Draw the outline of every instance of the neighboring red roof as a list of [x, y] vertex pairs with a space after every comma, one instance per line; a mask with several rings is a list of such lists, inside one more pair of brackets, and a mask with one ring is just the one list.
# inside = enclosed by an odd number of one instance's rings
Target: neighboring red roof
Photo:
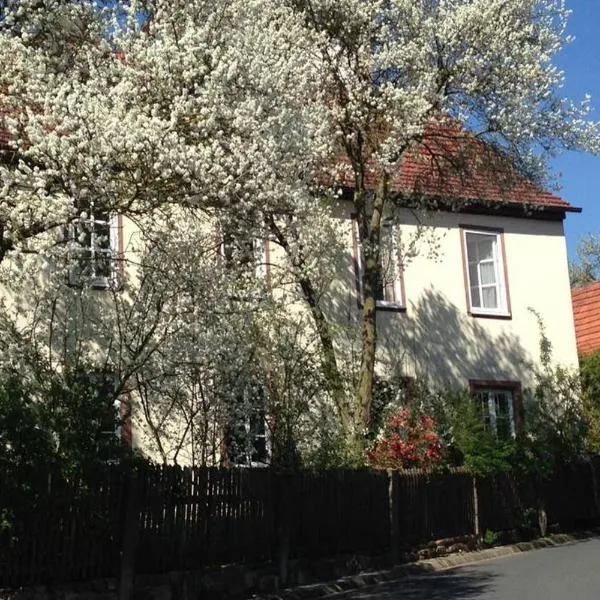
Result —
[[578, 351], [582, 354], [589, 354], [600, 347], [600, 281], [579, 288], [575, 288], [571, 290], [577, 345]]

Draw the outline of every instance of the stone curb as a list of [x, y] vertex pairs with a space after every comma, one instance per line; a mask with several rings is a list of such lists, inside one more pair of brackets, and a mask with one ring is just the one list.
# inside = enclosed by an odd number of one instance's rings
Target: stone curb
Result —
[[314, 600], [331, 599], [340, 597], [349, 592], [370, 586], [386, 583], [392, 583], [412, 575], [423, 575], [522, 553], [533, 550], [567, 545], [593, 538], [600, 537], [600, 529], [594, 529], [568, 534], [554, 534], [528, 542], [521, 542], [516, 544], [491, 548], [470, 552], [462, 552], [395, 566], [389, 569], [347, 576], [331, 582], [307, 585], [268, 594], [259, 594], [251, 597], [255, 600]]

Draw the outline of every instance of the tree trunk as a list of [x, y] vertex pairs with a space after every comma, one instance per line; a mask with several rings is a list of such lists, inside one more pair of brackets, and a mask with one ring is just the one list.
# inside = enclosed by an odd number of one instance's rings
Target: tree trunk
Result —
[[[378, 187], [374, 195], [368, 195], [365, 190], [356, 189], [354, 197], [354, 202], [357, 214], [361, 250], [363, 254], [363, 271], [362, 275], [363, 307], [361, 332], [362, 336], [361, 362], [356, 393], [356, 399], [357, 407], [355, 419], [357, 428], [357, 436], [363, 436], [369, 429], [371, 422], [371, 413], [377, 341], [377, 311], [376, 303], [377, 283], [381, 273], [380, 250], [381, 229], [383, 213], [388, 186], [388, 175], [383, 173]], [[372, 207], [368, 204], [372, 197]]]
[[315, 327], [321, 346], [321, 364], [322, 372], [332, 396], [339, 416], [342, 429], [345, 435], [349, 430], [351, 419], [345, 392], [342, 375], [338, 367], [330, 325], [318, 301], [318, 296], [312, 281], [301, 272], [301, 264], [297, 264], [301, 258], [295, 255], [284, 232], [280, 228], [273, 217], [269, 214], [266, 218], [268, 227], [278, 243], [285, 252], [292, 265], [297, 271], [297, 281], [300, 286], [303, 296], [309, 307]]
[[338, 366], [332, 337], [329, 324], [321, 308], [318, 304], [316, 298], [316, 294], [311, 282], [306, 278], [301, 278], [300, 283], [305, 298], [310, 307], [311, 313], [321, 345], [322, 352], [321, 361], [323, 373], [333, 397], [340, 419], [341, 426], [344, 433], [348, 433], [350, 422], [350, 417], [342, 377]]

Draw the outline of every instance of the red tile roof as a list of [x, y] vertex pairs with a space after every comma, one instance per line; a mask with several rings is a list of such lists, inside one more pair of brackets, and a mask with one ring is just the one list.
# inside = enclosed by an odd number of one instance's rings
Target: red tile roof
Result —
[[571, 290], [577, 345], [578, 351], [582, 354], [589, 354], [600, 347], [600, 281], [579, 288], [575, 288]]
[[3, 119], [7, 112], [6, 110], [0, 107], [0, 146], [8, 143], [9, 139], [9, 134], [7, 129], [3, 125]]
[[[482, 203], [528, 206], [534, 208], [551, 208], [566, 211], [581, 211], [552, 193], [543, 190], [516, 174], [515, 170], [507, 166], [507, 161], [499, 156], [492, 148], [458, 125], [429, 126], [421, 143], [407, 152], [392, 182], [392, 189], [406, 195], [421, 195], [426, 197]], [[9, 139], [8, 131], [2, 127], [2, 118], [8, 112], [0, 107], [0, 146], [7, 143]], [[376, 187], [378, 175], [372, 168], [367, 174], [367, 185]], [[335, 182], [352, 188], [351, 176], [347, 173]]]
[[[406, 195], [421, 195], [427, 197], [481, 203], [519, 205], [534, 208], [552, 208], [565, 211], [580, 212], [580, 210], [557, 196], [536, 186], [517, 173], [513, 167], [490, 146], [471, 133], [455, 125], [440, 125], [427, 128], [422, 142], [408, 151], [393, 179], [391, 186], [394, 190]], [[367, 186], [373, 187], [377, 185], [378, 175], [372, 168], [366, 175]], [[345, 175], [339, 184], [351, 187], [351, 176]]]
[[403, 163], [396, 181], [398, 189], [411, 191], [426, 195], [493, 202], [528, 204], [535, 206], [551, 206], [571, 211], [574, 207], [555, 195], [539, 188], [515, 173], [513, 169], [507, 168], [505, 159], [499, 158], [495, 151], [468, 132], [455, 132], [449, 136], [442, 134], [426, 138], [423, 144], [411, 151]]

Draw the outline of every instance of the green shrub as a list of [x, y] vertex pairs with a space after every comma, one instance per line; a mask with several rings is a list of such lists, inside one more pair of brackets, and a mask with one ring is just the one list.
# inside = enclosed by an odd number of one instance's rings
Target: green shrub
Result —
[[437, 423], [438, 431], [445, 447], [445, 455], [449, 466], [463, 466], [473, 473], [480, 475], [489, 475], [500, 472], [505, 472], [511, 469], [516, 450], [516, 442], [512, 440], [506, 441], [498, 440], [486, 426], [480, 407], [467, 390], [459, 391], [443, 390], [434, 392], [419, 384], [418, 389], [418, 401], [427, 412], [433, 416]]
[[77, 481], [82, 486], [95, 469], [121, 456], [121, 443], [114, 433], [117, 425], [112, 391], [82, 371], [73, 373], [49, 375], [44, 380], [24, 382], [13, 376], [0, 382], [0, 479], [2, 483], [2, 504], [0, 508], [0, 529], [7, 529], [19, 511], [36, 505], [37, 499], [47, 489], [49, 478]]
[[483, 541], [485, 545], [490, 546], [492, 546], [497, 543], [497, 542], [499, 538], [499, 534], [493, 531], [488, 529], [485, 533], [483, 537]]
[[591, 354], [586, 356], [580, 356], [580, 365], [581, 383], [584, 414], [588, 429], [586, 440], [586, 448], [590, 453], [600, 454], [600, 349]]

